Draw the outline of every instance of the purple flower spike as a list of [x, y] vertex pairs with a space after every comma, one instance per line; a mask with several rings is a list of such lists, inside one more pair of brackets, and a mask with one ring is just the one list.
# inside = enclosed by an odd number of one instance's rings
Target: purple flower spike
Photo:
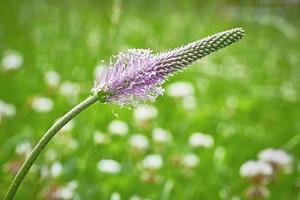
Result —
[[108, 67], [101, 70], [98, 74], [91, 92], [92, 95], [99, 95], [101, 101], [106, 102], [115, 103], [121, 105], [135, 105], [149, 101], [155, 101], [156, 98], [164, 92], [162, 85], [168, 77], [173, 75], [189, 65], [205, 56], [231, 44], [241, 39], [245, 34], [243, 29], [239, 28], [235, 28], [227, 31], [221, 32], [178, 48], [157, 54], [153, 54], [151, 50], [137, 49], [129, 49], [112, 58]]

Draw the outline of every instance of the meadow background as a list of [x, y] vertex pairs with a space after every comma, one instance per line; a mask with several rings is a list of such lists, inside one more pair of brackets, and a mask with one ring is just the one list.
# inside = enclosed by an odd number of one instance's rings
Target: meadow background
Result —
[[[270, 191], [269, 199], [300, 199], [300, 175], [300, 120], [300, 4], [298, 0], [273, 1], [269, 0], [245, 1], [194, 1], [174, 0], [151, 1], [141, 0], [115, 1], [77, 0], [69, 1], [47, 0], [2, 0], [0, 5], [0, 99], [2, 103], [0, 113], [0, 197], [4, 196], [16, 171], [32, 147], [55, 120], [88, 95], [93, 83], [95, 70], [109, 61], [110, 56], [128, 48], [150, 48], [155, 52], [179, 46], [217, 32], [236, 27], [244, 27], [247, 36], [241, 41], [201, 60], [168, 81], [165, 86], [168, 92], [146, 108], [123, 108], [113, 105], [97, 103], [75, 118], [70, 125], [54, 138], [31, 170], [17, 194], [16, 199], [134, 199], [247, 199], [245, 191], [252, 184], [239, 173], [242, 164], [249, 160], [256, 160], [259, 152], [268, 148], [281, 148], [293, 158], [288, 172], [279, 174], [266, 188]], [[196, 132], [202, 132], [214, 141], [205, 146], [194, 145], [190, 135]], [[178, 91], [179, 95], [188, 93], [189, 98], [173, 97], [168, 90], [177, 81], [184, 82], [182, 91]], [[163, 139], [155, 139], [154, 130], [165, 132], [157, 134]], [[138, 133], [144, 135], [133, 141], [132, 136]], [[186, 164], [182, 159], [183, 155], [190, 155]], [[154, 155], [151, 160], [145, 161], [148, 155]], [[107, 161], [105, 167], [101, 166], [101, 160]], [[40, 97], [48, 98], [37, 102]]]

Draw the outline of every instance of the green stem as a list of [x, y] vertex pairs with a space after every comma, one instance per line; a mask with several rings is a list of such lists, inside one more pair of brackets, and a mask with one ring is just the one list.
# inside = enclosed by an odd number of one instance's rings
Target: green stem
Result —
[[32, 165], [42, 151], [57, 132], [66, 124], [71, 120], [78, 114], [85, 109], [96, 102], [99, 98], [100, 97], [96, 95], [94, 96], [90, 96], [77, 105], [68, 112], [51, 126], [50, 128], [39, 141], [32, 151], [19, 170], [17, 174], [13, 180], [9, 188], [5, 198], [4, 200], [12, 200], [14, 197], [20, 185], [27, 174]]

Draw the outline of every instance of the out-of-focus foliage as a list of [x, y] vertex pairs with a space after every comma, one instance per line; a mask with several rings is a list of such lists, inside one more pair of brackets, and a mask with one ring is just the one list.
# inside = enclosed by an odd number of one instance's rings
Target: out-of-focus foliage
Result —
[[[300, 20], [299, 1], [258, 1], [251, 3], [244, 1], [146, 1], [142, 0], [118, 1], [75, 0], [71, 1], [11, 0], [1, 2], [0, 13], [0, 197], [4, 195], [16, 171], [32, 147], [52, 123], [65, 112], [88, 95], [93, 83], [95, 71], [107, 63], [111, 55], [128, 48], [149, 48], [157, 52], [184, 44], [216, 32], [235, 27], [243, 27], [246, 31], [246, 36], [242, 41], [205, 58], [169, 80], [165, 86], [166, 94], [147, 107], [127, 108], [98, 103], [77, 117], [54, 138], [33, 167], [17, 194], [16, 199], [165, 199], [244, 199], [256, 193], [275, 199], [299, 199], [300, 113]], [[254, 173], [269, 176], [267, 182], [261, 178], [253, 180]], [[265, 161], [270, 163], [277, 173], [272, 175]], [[256, 162], [246, 162], [259, 159], [265, 162], [257, 167]], [[267, 148], [281, 149], [288, 153], [275, 151]], [[282, 167], [277, 167], [281, 164], [289, 164]]]

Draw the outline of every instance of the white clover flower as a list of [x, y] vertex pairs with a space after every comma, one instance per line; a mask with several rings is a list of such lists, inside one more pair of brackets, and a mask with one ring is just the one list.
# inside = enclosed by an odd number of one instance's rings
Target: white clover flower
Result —
[[48, 177], [50, 173], [49, 168], [47, 165], [43, 165], [41, 168], [41, 177], [44, 178]]
[[56, 87], [60, 84], [60, 80], [61, 80], [60, 74], [55, 71], [49, 71], [47, 72], [46, 72], [44, 76], [45, 82], [46, 82], [48, 86], [52, 87]]
[[1, 99], [0, 102], [0, 121], [2, 116], [5, 117], [13, 117], [16, 113], [16, 109], [14, 105], [3, 101]]
[[62, 171], [63, 171], [63, 167], [61, 163], [57, 161], [58, 162], [54, 162], [51, 166], [50, 169], [50, 173], [52, 177], [59, 177], [57, 176], [61, 175]]
[[129, 141], [130, 146], [135, 149], [140, 150], [145, 150], [149, 148], [149, 142], [147, 137], [141, 134], [135, 134], [133, 135], [132, 135]]
[[76, 181], [73, 181], [69, 182], [66, 186], [58, 188], [58, 189], [55, 193], [55, 195], [54, 193], [55, 198], [65, 200], [74, 199], [75, 195], [75, 191], [78, 186], [78, 182]]
[[142, 164], [143, 168], [144, 168], [148, 170], [157, 170], [161, 168], [163, 164], [163, 160], [161, 156], [162, 155], [155, 154], [150, 155], [146, 156], [142, 162]]
[[4, 56], [1, 61], [1, 67], [5, 70], [12, 70], [19, 69], [23, 64], [23, 57], [21, 53], [13, 50], [11, 50], [4, 53]]
[[45, 160], [49, 162], [52, 162], [56, 160], [58, 156], [58, 154], [56, 150], [54, 149], [48, 149], [45, 153]]
[[282, 168], [287, 167], [291, 164], [292, 160], [292, 157], [283, 150], [279, 149], [275, 149], [269, 148], [264, 150], [259, 153], [258, 158], [263, 161], [267, 162], [271, 164], [275, 167], [277, 167]]
[[110, 200], [121, 200], [121, 196], [119, 192], [113, 192], [110, 197]]
[[119, 120], [114, 120], [110, 122], [108, 126], [108, 132], [114, 135], [124, 136], [125, 135], [128, 133], [129, 128], [127, 123]]
[[203, 147], [208, 148], [213, 146], [214, 142], [214, 140], [212, 136], [198, 132], [196, 132], [192, 134], [189, 138], [189, 143], [191, 146], [196, 148], [197, 147]]
[[242, 177], [251, 178], [259, 176], [263, 176], [263, 177], [267, 176], [271, 176], [273, 174], [273, 170], [270, 164], [267, 163], [263, 161], [255, 161], [251, 160], [246, 162], [241, 166], [240, 170], [240, 174]]
[[25, 156], [29, 155], [32, 150], [32, 147], [29, 141], [24, 141], [22, 142], [17, 145], [15, 150], [16, 154], [21, 155], [25, 155]]
[[95, 131], [93, 135], [93, 139], [95, 144], [105, 144], [109, 143], [110, 140], [106, 134], [99, 131]]
[[66, 81], [62, 83], [60, 87], [60, 94], [63, 96], [67, 97], [71, 97], [78, 96], [80, 92], [81, 88], [79, 84], [77, 83], [72, 82], [68, 81]]
[[50, 112], [53, 108], [53, 103], [52, 99], [46, 97], [42, 97], [42, 96], [40, 97], [35, 97], [32, 99], [31, 106], [33, 110], [37, 112], [44, 113]]
[[141, 106], [137, 106], [139, 107], [135, 108], [134, 113], [134, 117], [137, 122], [143, 122], [155, 119], [157, 117], [158, 113], [157, 109], [153, 106], [147, 106], [143, 105]]
[[187, 153], [189, 154], [185, 154], [182, 159], [183, 165], [190, 168], [194, 168], [195, 167], [199, 164], [200, 160], [198, 156], [192, 153]]
[[170, 132], [164, 129], [157, 127], [152, 130], [152, 137], [154, 142], [159, 143], [164, 143], [162, 144], [168, 143], [172, 140], [172, 136], [171, 136]]
[[196, 100], [195, 96], [191, 95], [187, 96], [185, 96], [182, 100], [182, 105], [185, 109], [190, 110], [195, 108], [197, 104], [197, 100]]
[[167, 87], [166, 94], [171, 97], [180, 98], [182, 98], [193, 95], [194, 93], [194, 86], [189, 82], [183, 81], [179, 81], [171, 84]]
[[116, 174], [120, 172], [121, 170], [121, 165], [117, 161], [110, 159], [103, 159], [99, 161], [97, 165], [99, 171], [103, 172], [104, 173], [112, 174]]
[[129, 200], [143, 200], [140, 196], [136, 195], [134, 195], [130, 197]]

